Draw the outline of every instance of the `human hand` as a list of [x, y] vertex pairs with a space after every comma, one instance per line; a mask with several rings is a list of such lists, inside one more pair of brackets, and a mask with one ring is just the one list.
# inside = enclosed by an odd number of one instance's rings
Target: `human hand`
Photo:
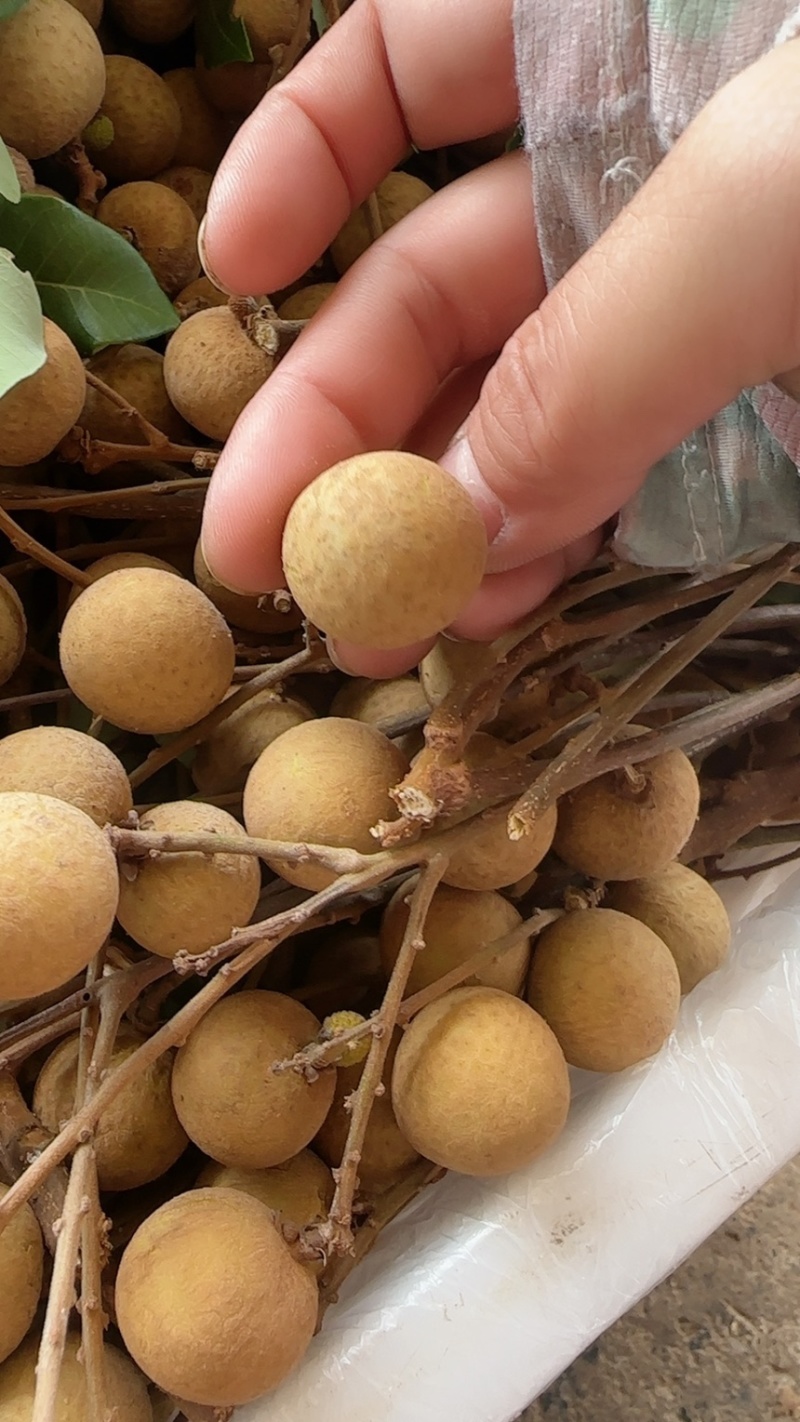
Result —
[[[488, 576], [453, 632], [486, 639], [516, 620], [595, 553], [601, 525], [633, 495], [652, 464], [741, 391], [800, 363], [800, 298], [796, 246], [800, 223], [800, 47], [794, 42], [777, 48], [718, 92], [610, 228], [548, 296], [536, 246], [529, 167], [523, 153], [510, 154], [447, 187], [381, 238], [350, 271], [240, 419], [212, 479], [203, 529], [204, 552], [217, 577], [246, 592], [281, 586], [280, 545], [284, 520], [297, 494], [323, 469], [360, 450], [404, 446], [437, 458], [468, 487], [485, 517], [491, 544]], [[353, 209], [414, 143], [422, 149], [462, 141], [509, 126], [516, 116], [511, 0], [439, 0], [359, 0], [243, 126], [214, 183], [204, 233], [204, 260], [223, 286], [242, 295], [277, 290], [307, 270]], [[389, 654], [338, 646], [337, 659], [357, 674], [393, 675], [415, 663], [426, 647]], [[461, 439], [443, 451], [466, 415]]]

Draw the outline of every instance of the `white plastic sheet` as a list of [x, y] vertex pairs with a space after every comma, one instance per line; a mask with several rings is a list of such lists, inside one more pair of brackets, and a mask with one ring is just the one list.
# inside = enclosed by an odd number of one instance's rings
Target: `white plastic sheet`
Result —
[[736, 929], [729, 963], [685, 1000], [677, 1030], [665, 1050], [653, 1061], [613, 1078], [576, 1074], [574, 1103], [564, 1136], [540, 1162], [507, 1180], [483, 1183], [451, 1176], [428, 1190], [382, 1234], [372, 1254], [350, 1278], [300, 1370], [269, 1398], [240, 1410], [236, 1422], [440, 1422], [510, 1422], [596, 1337], [675, 1267], [800, 1148], [800, 870], [794, 868], [732, 883], [727, 897]]

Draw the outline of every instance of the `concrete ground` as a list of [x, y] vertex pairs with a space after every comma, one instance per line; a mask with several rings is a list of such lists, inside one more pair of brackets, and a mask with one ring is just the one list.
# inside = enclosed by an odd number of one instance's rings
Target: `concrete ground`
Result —
[[685, 1264], [592, 1346], [523, 1416], [518, 1422], [680, 1422], [764, 1422], [800, 1419], [800, 1156], [700, 1248]]

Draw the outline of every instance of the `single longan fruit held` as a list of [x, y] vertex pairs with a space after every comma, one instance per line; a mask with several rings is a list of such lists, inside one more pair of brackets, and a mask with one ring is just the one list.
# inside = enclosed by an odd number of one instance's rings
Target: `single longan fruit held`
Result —
[[[33, 1322], [39, 1303], [43, 1279], [44, 1249], [41, 1231], [30, 1205], [24, 1204], [12, 1217], [0, 1235], [0, 1278], [3, 1284], [3, 1308], [0, 1312], [0, 1363], [4, 1362], [21, 1343]], [[0, 1201], [8, 1192], [8, 1186], [0, 1182]]]
[[60, 658], [63, 672], [74, 694], [93, 712], [121, 728], [143, 734], [167, 734], [191, 726], [219, 704], [230, 684], [235, 662], [235, 651], [231, 634], [219, 612], [195, 586], [173, 574], [153, 568], [131, 568], [110, 573], [85, 589], [67, 612], [61, 631]]
[[483, 521], [465, 490], [439, 466], [416, 455], [397, 451], [359, 455], [337, 464], [314, 480], [299, 496], [290, 511], [283, 535], [283, 563], [289, 589], [309, 619], [332, 637], [376, 649], [388, 650], [403, 647], [438, 633], [455, 619], [478, 589], [485, 570], [487, 545]]
[[196, 0], [109, 0], [111, 13], [125, 32], [133, 38], [150, 45], [167, 44], [182, 34], [194, 21], [196, 10]]
[[606, 908], [570, 912], [544, 930], [535, 946], [528, 984], [528, 1001], [550, 1024], [570, 1065], [590, 1070], [611, 1072], [625, 1069], [655, 1054], [662, 1047], [675, 1026], [680, 1000], [680, 981], [675, 961], [666, 945], [648, 926], [625, 914]]
[[61, 986], [83, 969], [101, 948], [113, 924], [118, 898], [116, 858], [105, 835], [83, 811], [68, 803], [39, 793], [0, 792], [0, 1000], [15, 1000], [36, 996]]
[[[209, 1162], [198, 1175], [197, 1185], [201, 1187], [238, 1190], [258, 1201], [273, 1212], [279, 1225], [286, 1225], [297, 1232], [321, 1223], [326, 1219], [334, 1194], [334, 1182], [330, 1168], [310, 1150], [305, 1149], [281, 1165], [262, 1170], [241, 1170]], [[321, 1273], [324, 1266], [321, 1260], [306, 1263], [314, 1273]]]
[[[103, 1364], [106, 1403], [114, 1422], [154, 1422], [146, 1380], [126, 1355], [108, 1342], [103, 1344]], [[31, 1422], [36, 1379], [35, 1373], [40, 1338], [37, 1332], [28, 1338], [0, 1369], [0, 1417], [3, 1422]], [[91, 1415], [88, 1386], [79, 1330], [68, 1333], [61, 1369], [54, 1413], [55, 1422], [86, 1422]]]
[[200, 274], [200, 264], [197, 248], [198, 223], [187, 203], [173, 190], [157, 182], [147, 181], [133, 181], [114, 189], [99, 203], [96, 215], [98, 220], [124, 236], [141, 255], [151, 270], [156, 280], [167, 295], [173, 296]]
[[302, 288], [285, 298], [278, 308], [277, 313], [281, 320], [307, 320], [314, 316], [335, 289], [336, 282], [320, 282]]
[[30, 160], [51, 155], [78, 136], [100, 106], [105, 86], [104, 57], [97, 37], [88, 21], [66, 0], [28, 0], [16, 14], [0, 22], [0, 72], [4, 78], [0, 90], [0, 137]]
[[[234, 929], [247, 925], [259, 901], [261, 878], [259, 861], [251, 856], [232, 853], [205, 854], [193, 853], [168, 853], [142, 862], [133, 881], [121, 876], [118, 921], [134, 941], [156, 955], [172, 958], [180, 951], [198, 954], [229, 938]], [[226, 811], [217, 807], [187, 800], [161, 804], [148, 812], [141, 822], [143, 830], [163, 834], [211, 833], [236, 839], [245, 837], [243, 827]]]
[[199, 224], [205, 214], [213, 177], [211, 173], [192, 166], [172, 166], [157, 175], [156, 181], [176, 192], [188, 204]]
[[[382, 230], [386, 232], [433, 194], [433, 190], [421, 180], [405, 172], [391, 172], [377, 187], [376, 194]], [[362, 208], [357, 208], [349, 217], [331, 244], [331, 255], [338, 274], [343, 275], [367, 249], [373, 243], [367, 220]]]
[[[390, 790], [403, 779], [407, 769], [407, 759], [381, 732], [360, 722], [330, 717], [301, 724], [281, 735], [263, 751], [249, 773], [244, 792], [244, 819], [249, 834], [255, 837], [352, 849], [368, 855], [380, 847], [370, 830], [378, 821], [397, 817]], [[289, 883], [317, 890], [332, 882], [335, 874], [318, 864], [266, 860]]]
[[197, 584], [232, 626], [256, 633], [269, 635], [292, 631], [299, 627], [302, 621], [302, 615], [294, 605], [290, 605], [287, 611], [282, 611], [275, 607], [272, 599], [268, 594], [263, 598], [237, 593], [226, 587], [210, 571], [204, 557], [200, 540], [195, 548], [193, 565], [194, 577]]
[[0, 686], [8, 681], [18, 666], [24, 654], [27, 637], [27, 625], [22, 603], [13, 585], [0, 574]]
[[67, 335], [45, 316], [44, 331], [45, 363], [39, 370], [13, 387], [0, 400], [0, 463], [16, 467], [33, 463], [49, 455], [77, 421], [83, 408], [86, 390], [85, 372], [77, 351]]
[[105, 60], [106, 86], [99, 117], [109, 121], [113, 129], [111, 142], [93, 144], [94, 129], [90, 126], [85, 141], [92, 160], [106, 176], [120, 183], [152, 178], [173, 161], [180, 133], [181, 117], [177, 100], [160, 75], [136, 59], [123, 55], [108, 55]]
[[268, 689], [257, 695], [229, 715], [199, 746], [192, 767], [192, 776], [199, 791], [204, 795], [213, 796], [243, 789], [250, 771], [263, 750], [280, 736], [297, 726], [314, 719], [310, 708], [292, 699], [283, 700], [278, 693]]
[[700, 795], [697, 774], [685, 753], [675, 748], [633, 767], [631, 780], [624, 769], [606, 773], [560, 799], [554, 847], [558, 855], [573, 869], [600, 880], [625, 880], [641, 878], [659, 871], [677, 857], [691, 835], [698, 815]]
[[223, 441], [228, 438], [241, 412], [261, 387], [273, 369], [273, 360], [250, 340], [231, 310], [226, 305], [200, 311], [186, 319], [170, 338], [165, 355], [164, 375], [168, 394], [173, 404], [188, 422], [210, 438]]
[[[419, 1153], [401, 1131], [394, 1111], [390, 1089], [393, 1067], [401, 1035], [397, 1030], [390, 1047], [383, 1075], [384, 1093], [374, 1100], [358, 1167], [360, 1189], [370, 1194], [380, 1193], [394, 1182], [418, 1159]], [[338, 1168], [342, 1161], [352, 1115], [344, 1103], [357, 1090], [364, 1068], [364, 1061], [358, 1064], [338, 1068], [336, 1089], [330, 1110], [314, 1142], [315, 1147], [332, 1168]]]
[[604, 902], [606, 906], [638, 919], [662, 939], [674, 957], [680, 977], [682, 993], [687, 994], [704, 978], [718, 969], [728, 956], [731, 939], [731, 925], [725, 905], [713, 886], [691, 869], [677, 862], [648, 877], [611, 886]]
[[520, 1168], [535, 1159], [558, 1137], [565, 1123], [570, 1099], [569, 1075], [563, 1054], [548, 1024], [525, 1003], [507, 993], [484, 987], [458, 988], [423, 1009], [413, 1020], [399, 1045], [392, 1078], [392, 1099], [400, 1128], [421, 1155], [446, 1168], [471, 1176], [498, 1176]]
[[178, 103], [181, 115], [181, 125], [178, 143], [173, 159], [174, 164], [215, 172], [228, 145], [223, 121], [199, 88], [194, 68], [181, 68], [165, 72], [163, 78]]
[[191, 1033], [178, 1053], [173, 1071], [173, 1099], [184, 1130], [203, 1152], [221, 1164], [247, 1169], [262, 1169], [283, 1163], [309, 1144], [324, 1120], [333, 1098], [336, 1076], [335, 1068], [325, 1068], [313, 1083], [292, 1070], [279, 1074], [270, 1071], [272, 1063], [290, 1058], [316, 1038], [321, 1024], [304, 1006], [281, 994], [257, 989], [236, 994], [217, 1003]]
[[[494, 890], [510, 886], [529, 875], [540, 863], [551, 847], [556, 829], [557, 811], [553, 805], [541, 813], [529, 832], [517, 840], [511, 840], [508, 833], [507, 809], [488, 813], [463, 828], [457, 847], [451, 852], [444, 876], [444, 883], [466, 890]], [[509, 747], [489, 735], [478, 734], [471, 739], [463, 758], [469, 770], [485, 769], [502, 756], [508, 760]]]
[[[416, 955], [408, 981], [406, 997], [421, 990], [461, 965], [479, 950], [517, 928], [523, 920], [516, 908], [496, 892], [470, 892], [440, 884], [433, 895], [424, 930], [425, 947]], [[524, 938], [519, 944], [494, 958], [467, 981], [514, 994], [519, 993], [524, 983], [530, 957], [530, 940]], [[409, 917], [410, 888], [404, 884], [398, 889], [384, 912], [380, 933], [381, 953], [385, 974], [389, 977], [398, 956]]]
[[198, 1189], [167, 1201], [139, 1227], [123, 1255], [116, 1283], [116, 1304], [120, 1331], [128, 1351], [146, 1374], [163, 1390], [200, 1405], [223, 1408], [247, 1403], [277, 1385], [299, 1362], [313, 1336], [318, 1314], [317, 1287], [310, 1273], [294, 1260], [265, 1206], [240, 1190]]
[[39, 726], [16, 732], [0, 740], [0, 792], [23, 791], [46, 795], [74, 805], [101, 827], [122, 821], [132, 808], [133, 800], [129, 780], [122, 764], [109, 748], [98, 739], [68, 727]]
[[[163, 356], [149, 347], [134, 343], [108, 348], [89, 360], [87, 369], [124, 398], [153, 425], [176, 443], [187, 442], [190, 437], [188, 429], [169, 401], [163, 378]], [[126, 444], [140, 444], [143, 433], [134, 419], [130, 418], [95, 387], [87, 383], [85, 405], [79, 421], [94, 439]]]
[[[173, 1166], [189, 1143], [175, 1112], [171, 1094], [171, 1075], [174, 1053], [168, 1051], [124, 1088], [100, 1116], [94, 1139], [100, 1189], [106, 1191], [123, 1191], [138, 1188], [158, 1178]], [[48, 1130], [55, 1134], [73, 1113], [78, 1074], [79, 1038], [77, 1034], [59, 1044], [46, 1061], [37, 1079], [33, 1102], [34, 1111]], [[134, 1053], [146, 1038], [125, 1027], [119, 1037], [111, 1058], [111, 1070], [117, 1069]]]

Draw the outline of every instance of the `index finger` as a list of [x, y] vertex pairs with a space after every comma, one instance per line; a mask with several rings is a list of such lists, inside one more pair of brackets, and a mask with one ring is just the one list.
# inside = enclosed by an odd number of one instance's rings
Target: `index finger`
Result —
[[425, 149], [487, 135], [513, 123], [518, 109], [514, 73], [512, 0], [383, 0], [357, 0], [288, 76], [263, 101], [239, 131], [214, 180], [203, 231], [204, 264], [224, 288], [241, 295], [275, 291], [306, 271], [330, 242], [352, 209], [364, 200], [413, 143]]

